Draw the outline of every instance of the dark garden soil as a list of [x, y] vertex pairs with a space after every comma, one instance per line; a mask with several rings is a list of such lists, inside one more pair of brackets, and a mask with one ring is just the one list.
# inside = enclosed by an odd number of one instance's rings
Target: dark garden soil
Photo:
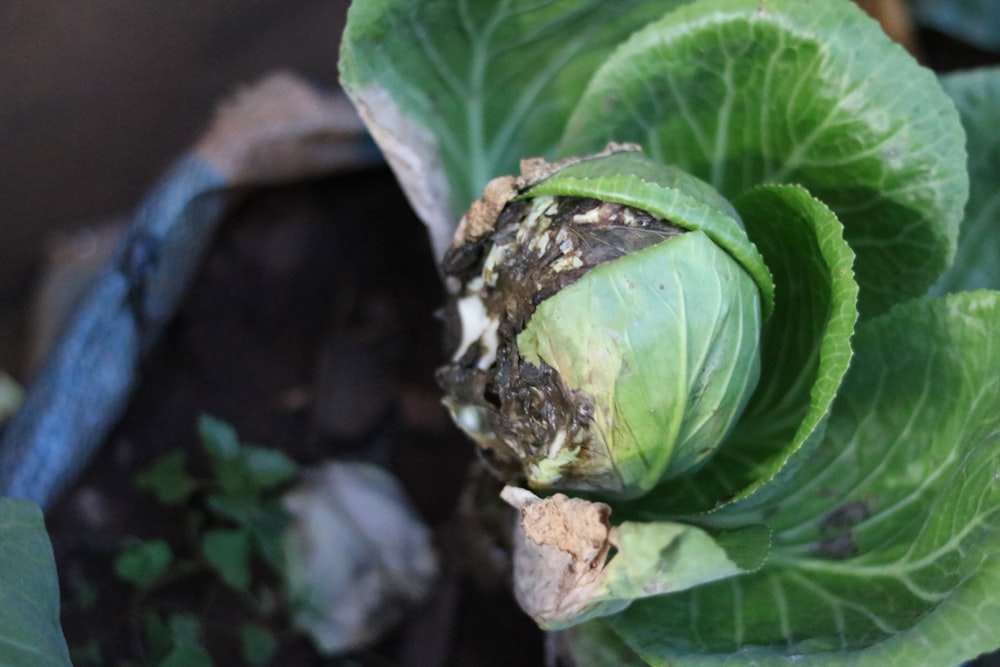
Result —
[[[143, 632], [143, 614], [152, 607], [163, 614], [185, 611], [203, 618], [207, 645], [218, 665], [243, 665], [236, 628], [255, 617], [243, 598], [207, 573], [183, 578], [142, 597], [116, 577], [111, 564], [126, 538], [165, 538], [179, 555], [197, 553], [184, 510], [166, 508], [133, 483], [136, 474], [161, 455], [178, 447], [187, 451], [191, 467], [204, 474], [208, 467], [195, 431], [198, 415], [211, 414], [233, 425], [243, 440], [282, 449], [305, 466], [332, 458], [373, 461], [390, 469], [398, 478], [433, 531], [445, 568], [437, 595], [381, 643], [345, 658], [320, 658], [280, 612], [263, 621], [283, 639], [273, 665], [529, 666], [542, 664], [542, 635], [517, 608], [506, 588], [464, 544], [471, 540], [457, 527], [455, 509], [473, 454], [472, 446], [454, 429], [440, 403], [432, 372], [443, 359], [436, 315], [443, 296], [423, 227], [413, 215], [387, 170], [376, 171], [254, 193], [229, 216], [182, 309], [149, 363], [126, 416], [80, 481], [57, 503], [47, 518], [61, 575], [64, 629], [70, 646], [79, 650], [99, 644], [104, 665], [139, 665], [150, 653]], [[274, 576], [259, 572], [261, 586]]]

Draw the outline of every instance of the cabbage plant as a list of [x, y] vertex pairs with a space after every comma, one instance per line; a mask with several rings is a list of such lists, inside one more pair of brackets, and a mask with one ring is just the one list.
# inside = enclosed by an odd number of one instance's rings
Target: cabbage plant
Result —
[[655, 163], [630, 146], [613, 146], [602, 153], [555, 165], [532, 161], [517, 182], [505, 176], [491, 182], [462, 221], [455, 242], [441, 263], [446, 276], [457, 284], [450, 308], [451, 336], [459, 342], [448, 365], [438, 373], [456, 422], [480, 445], [493, 464], [537, 489], [558, 488], [595, 491], [624, 498], [642, 495], [664, 480], [692, 472], [712, 455], [746, 404], [759, 376], [759, 330], [773, 303], [773, 283], [763, 260], [742, 229], [737, 212], [708, 185], [682, 171]]
[[480, 446], [485, 464], [507, 483], [502, 497], [517, 509], [513, 584], [520, 603], [578, 665], [777, 664], [954, 664], [1000, 645], [1000, 302], [996, 223], [1000, 147], [993, 129], [1000, 96], [1000, 73], [995, 70], [937, 80], [847, 0], [811, 4], [797, 0], [621, 0], [354, 0], [342, 46], [341, 79], [430, 232], [450, 295], [451, 355], [439, 375], [454, 420]]

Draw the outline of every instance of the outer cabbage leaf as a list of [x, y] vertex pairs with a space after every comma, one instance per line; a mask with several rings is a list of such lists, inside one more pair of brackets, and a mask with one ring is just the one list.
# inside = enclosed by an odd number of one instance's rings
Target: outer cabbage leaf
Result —
[[908, 303], [859, 327], [855, 361], [834, 407], [824, 440], [782, 495], [745, 519], [766, 517], [775, 534], [771, 561], [759, 572], [675, 595], [637, 601], [623, 613], [600, 621], [598, 637], [610, 630], [652, 665], [788, 664], [873, 665], [952, 665], [995, 647], [1000, 619], [1000, 558], [997, 547], [1000, 530], [1000, 343], [1000, 293], [979, 291]]
[[688, 230], [704, 232], [711, 240], [735, 259], [758, 285], [764, 314], [769, 317], [773, 309], [774, 289], [772, 277], [758, 250], [747, 236], [738, 213], [732, 204], [703, 182], [672, 165], [658, 164], [637, 152], [623, 152], [597, 160], [586, 160], [561, 169], [556, 177], [548, 179], [534, 186], [522, 196], [527, 197], [542, 195], [580, 196], [615, 202], [645, 210]]
[[617, 44], [638, 28], [685, 1], [597, 0], [357, 0], [351, 4], [341, 49], [341, 81], [397, 175], [416, 212], [429, 225], [437, 254], [443, 253], [460, 216], [491, 177], [516, 171], [520, 158], [551, 154], [565, 121], [592, 74]]
[[59, 592], [53, 553], [45, 530], [42, 512], [34, 503], [25, 500], [0, 498], [0, 666], [71, 667], [68, 649], [59, 623]]
[[935, 291], [940, 293], [981, 288], [1000, 289], [1000, 134], [997, 130], [1000, 125], [1000, 66], [944, 76], [941, 80], [944, 89], [956, 104], [968, 138], [968, 169], [970, 180], [970, 194], [960, 232], [958, 250], [953, 265], [935, 286]]
[[951, 259], [968, 189], [958, 116], [930, 71], [920, 67], [903, 49], [886, 38], [877, 24], [849, 1], [807, 3], [800, 0], [701, 0], [676, 10], [637, 33], [612, 54], [594, 76], [568, 122], [559, 152], [578, 155], [600, 148], [607, 140], [639, 142], [653, 158], [679, 166], [706, 180], [729, 198], [758, 183], [799, 183], [835, 211], [856, 254], [862, 316], [873, 315], [902, 300], [924, 294]]
[[850, 362], [852, 333], [857, 316], [856, 305], [858, 290], [851, 271], [854, 255], [842, 237], [843, 228], [833, 213], [801, 187], [769, 185], [750, 189], [734, 201], [750, 237], [754, 240], [775, 278], [775, 308], [762, 333], [760, 380], [745, 412], [713, 459], [693, 477], [667, 481], [637, 503], [615, 508], [627, 516], [650, 518], [706, 511], [727, 512], [721, 506], [732, 503], [739, 507], [763, 502], [798, 466], [790, 460], [801, 461], [822, 434], [822, 425]]
[[557, 494], [543, 499], [524, 489], [506, 486], [501, 497], [521, 511], [514, 538], [514, 589], [521, 607], [544, 629], [557, 629], [621, 611], [636, 599], [679, 591], [756, 570], [765, 562], [770, 546], [770, 530], [760, 525], [729, 531], [709, 532], [694, 526], [669, 522], [626, 522], [613, 526], [608, 522], [609, 507], [605, 504]]

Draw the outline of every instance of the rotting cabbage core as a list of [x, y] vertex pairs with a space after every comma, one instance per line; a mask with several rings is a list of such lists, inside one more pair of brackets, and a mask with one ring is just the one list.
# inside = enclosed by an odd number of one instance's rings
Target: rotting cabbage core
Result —
[[535, 364], [523, 358], [516, 341], [540, 303], [577, 281], [595, 267], [685, 233], [682, 228], [634, 207], [582, 197], [540, 196], [533, 199], [510, 201], [503, 209], [492, 231], [452, 248], [442, 265], [446, 275], [458, 286], [446, 310], [449, 336], [454, 340], [451, 362], [438, 371], [438, 379], [448, 396], [447, 403], [460, 427], [480, 445], [487, 461], [508, 481], [527, 480], [533, 486], [563, 485], [562, 468], [572, 459], [575, 488], [619, 489], [605, 439], [593, 432], [594, 408], [589, 397], [567, 385], [556, 370], [539, 358]]

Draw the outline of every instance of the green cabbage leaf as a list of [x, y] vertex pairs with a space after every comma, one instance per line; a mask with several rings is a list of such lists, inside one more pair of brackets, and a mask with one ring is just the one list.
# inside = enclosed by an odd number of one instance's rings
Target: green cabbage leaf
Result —
[[[1000, 343], [1000, 229], [999, 71], [995, 69], [938, 78], [882, 34], [879, 26], [848, 0], [814, 3], [791, 0], [702, 0], [660, 3], [589, 0], [355, 0], [342, 47], [342, 79], [443, 256], [463, 212], [491, 178], [516, 172], [519, 159], [541, 156], [551, 160], [594, 153], [612, 142], [636, 143], [655, 161], [705, 181], [728, 200], [718, 211], [737, 216], [774, 286], [761, 292], [769, 311], [760, 328], [760, 378], [736, 424], [708, 462], [628, 500], [580, 494], [580, 500], [606, 503], [624, 549], [610, 554], [595, 602], [574, 618], [558, 618], [558, 644], [581, 665], [864, 664], [956, 664], [1000, 644]], [[604, 174], [602, 196], [640, 206], [652, 196]], [[658, 548], [685, 528], [694, 538], [685, 550]], [[573, 347], [573, 323], [560, 323], [558, 351]], [[613, 286], [615, 269], [607, 266], [592, 279]], [[725, 560], [730, 552], [755, 555], [738, 567]], [[715, 565], [693, 577], [699, 559]]]

